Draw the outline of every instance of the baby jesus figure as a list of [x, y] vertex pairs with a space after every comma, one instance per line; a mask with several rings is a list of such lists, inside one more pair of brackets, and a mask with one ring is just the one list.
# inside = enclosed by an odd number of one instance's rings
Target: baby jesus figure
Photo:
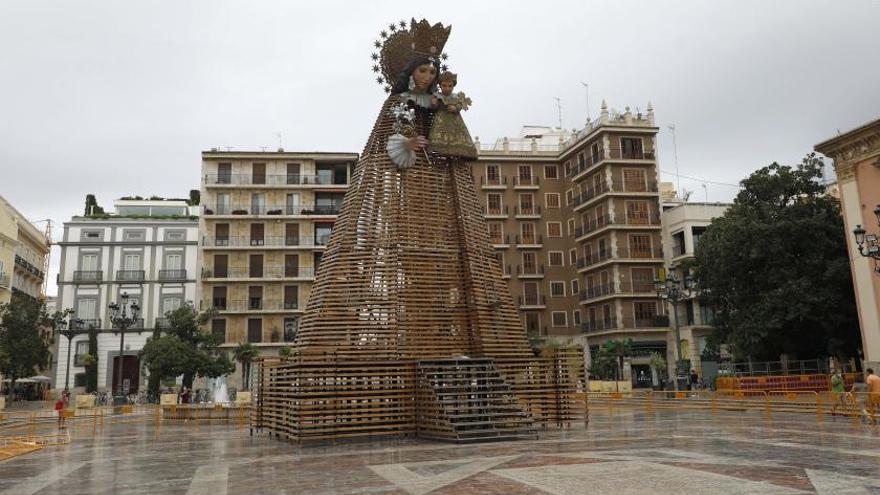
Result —
[[477, 152], [460, 112], [468, 109], [471, 104], [471, 99], [461, 92], [452, 93], [457, 83], [457, 75], [449, 71], [441, 73], [438, 79], [440, 88], [440, 92], [434, 95], [438, 104], [429, 136], [429, 150], [438, 154], [449, 157], [457, 157], [467, 160], [476, 160]]

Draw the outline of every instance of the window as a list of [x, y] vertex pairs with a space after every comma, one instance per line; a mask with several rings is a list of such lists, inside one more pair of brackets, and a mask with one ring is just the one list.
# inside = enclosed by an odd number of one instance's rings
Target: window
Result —
[[180, 297], [165, 297], [162, 302], [162, 310], [161, 314], [164, 315], [170, 312], [172, 312], [180, 308], [182, 304], [182, 301]]
[[565, 283], [561, 281], [550, 281], [550, 291], [551, 297], [565, 297]]
[[230, 213], [231, 209], [231, 197], [229, 193], [218, 193], [217, 196], [216, 210], [216, 214], [221, 215], [226, 215]]
[[497, 215], [501, 214], [501, 195], [496, 193], [487, 194], [487, 214], [493, 215]]
[[626, 215], [628, 224], [633, 224], [642, 225], [650, 223], [648, 201], [626, 201]]
[[299, 277], [299, 254], [287, 254], [284, 258], [284, 277]]
[[523, 283], [523, 287], [524, 305], [537, 305], [539, 301], [538, 285], [534, 282], [528, 282]]
[[644, 169], [624, 169], [623, 172], [624, 187], [625, 191], [643, 192], [647, 191], [645, 173]]
[[284, 286], [284, 309], [299, 309], [298, 300], [298, 286], [293, 285], [291, 286]]
[[127, 242], [140, 241], [145, 241], [145, 231], [133, 231], [127, 230], [123, 232], [123, 240]]
[[534, 199], [532, 193], [520, 193], [519, 196], [519, 213], [528, 215], [537, 213], [534, 205]]
[[232, 172], [232, 167], [231, 163], [218, 163], [218, 169], [217, 184], [231, 184]]
[[249, 297], [248, 302], [248, 310], [259, 310], [263, 309], [263, 286], [248, 286], [248, 293]]
[[263, 255], [259, 254], [254, 255], [249, 255], [249, 278], [259, 278], [263, 277]]
[[584, 166], [585, 162], [585, 158], [584, 153], [579, 153], [577, 156], [577, 165], [579, 170], [582, 170]]
[[701, 238], [705, 233], [707, 229], [706, 227], [701, 227], [695, 226], [691, 228], [692, 230], [692, 235], [693, 249], [696, 250]]
[[552, 311], [552, 327], [567, 327], [567, 312], [563, 311]]
[[563, 257], [563, 252], [559, 251], [551, 251], [548, 253], [549, 265], [552, 266], [564, 266]]
[[530, 184], [532, 176], [532, 169], [530, 165], [518, 165], [518, 173], [520, 181], [525, 184]]
[[251, 209], [250, 214], [255, 215], [262, 215], [266, 214], [266, 193], [251, 193]]
[[252, 184], [266, 184], [266, 163], [252, 163]]
[[632, 288], [633, 292], [652, 292], [655, 290], [654, 285], [654, 272], [653, 268], [637, 267], [633, 267], [631, 270]]
[[298, 332], [299, 321], [299, 317], [292, 317], [290, 318], [284, 318], [283, 322], [284, 328], [283, 340], [286, 342], [290, 342], [294, 341]]
[[579, 310], [574, 310], [573, 313], [573, 321], [575, 325], [580, 325], [581, 323], [581, 314]]
[[505, 266], [505, 260], [503, 252], [498, 251], [494, 253], [494, 256], [498, 265], [501, 269], [504, 275], [509, 275], [509, 270]]
[[248, 330], [247, 338], [248, 343], [257, 343], [262, 342], [262, 318], [249, 318], [247, 321], [247, 332]]
[[578, 294], [580, 292], [579, 287], [579, 280], [575, 279], [574, 279], [570, 281], [570, 284], [571, 294], [574, 295]]
[[558, 179], [558, 169], [557, 165], [545, 165], [544, 170], [544, 175], [545, 179]]
[[590, 148], [591, 152], [591, 157], [593, 164], [597, 163], [600, 159], [600, 151], [599, 144], [597, 143], [593, 143]]
[[98, 268], [98, 254], [82, 254], [80, 268], [83, 271], [96, 271]]
[[536, 244], [535, 226], [534, 223], [529, 222], [525, 222], [520, 225], [522, 240], [522, 244]]
[[183, 255], [179, 253], [167, 253], [164, 260], [165, 270], [182, 270], [182, 263]]
[[221, 344], [226, 342], [226, 319], [218, 319], [216, 318], [212, 320], [211, 326], [211, 330], [216, 342], [221, 343]]
[[78, 366], [82, 365], [76, 363], [81, 361], [82, 356], [88, 353], [89, 346], [89, 342], [87, 340], [83, 340], [75, 343], [75, 364]]
[[562, 237], [562, 226], [561, 222], [547, 222], [547, 233], [548, 237]]
[[622, 158], [629, 159], [639, 159], [644, 158], [642, 150], [642, 140], [639, 138], [621, 138], [620, 141], [621, 144]]
[[164, 236], [166, 241], [181, 241], [185, 240], [185, 231], [177, 230], [166, 230]]
[[301, 163], [286, 163], [286, 179], [287, 184], [292, 184], [296, 185], [301, 183]]
[[545, 203], [547, 208], [560, 208], [560, 197], [559, 193], [545, 193]]
[[604, 304], [602, 307], [602, 313], [604, 321], [608, 324], [612, 324], [612, 309], [610, 304]]
[[91, 241], [98, 240], [102, 239], [103, 235], [103, 231], [99, 230], [83, 230], [82, 233], [82, 239]]
[[213, 270], [213, 274], [212, 274], [214, 278], [226, 278], [228, 275], [228, 255], [222, 254], [224, 255], [216, 254], [214, 257]]
[[656, 311], [656, 303], [652, 301], [651, 302], [641, 301], [643, 302], [636, 301], [633, 304], [636, 327], [651, 327], [655, 325], [654, 320], [657, 314]]
[[141, 269], [141, 254], [124, 254], [123, 261], [123, 270], [128, 271], [133, 271]]
[[265, 244], [265, 240], [264, 236], [265, 228], [264, 224], [260, 223], [251, 223], [250, 226], [250, 246], [261, 246]]
[[332, 231], [333, 223], [316, 223], [314, 226], [314, 242], [316, 246], [320, 246], [327, 245]]
[[575, 192], [571, 189], [570, 189], [566, 191], [566, 204], [569, 205], [573, 203], [574, 193]]
[[522, 252], [523, 273], [528, 274], [536, 274], [537, 272], [536, 253], [532, 251]]
[[290, 246], [295, 246], [300, 244], [300, 232], [298, 223], [285, 223], [285, 245]]
[[504, 244], [503, 231], [503, 224], [500, 222], [488, 222], [488, 231], [491, 244]]
[[227, 287], [223, 286], [216, 286], [212, 288], [212, 296], [213, 298], [212, 303], [213, 307], [219, 310], [225, 310], [227, 306]]
[[486, 170], [486, 178], [487, 184], [492, 185], [501, 185], [501, 179], [498, 165], [487, 165]]
[[629, 234], [629, 242], [630, 258], [651, 258], [651, 238], [649, 234]]
[[286, 193], [286, 215], [297, 215], [301, 214], [302, 209], [300, 205], [300, 201], [301, 197], [300, 193]]

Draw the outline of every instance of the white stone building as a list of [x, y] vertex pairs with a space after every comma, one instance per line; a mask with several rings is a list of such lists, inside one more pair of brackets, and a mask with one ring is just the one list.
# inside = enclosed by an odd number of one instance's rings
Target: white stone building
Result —
[[[123, 384], [127, 380], [132, 391], [146, 387], [145, 377], [137, 355], [156, 326], [164, 324], [164, 313], [175, 309], [185, 302], [196, 300], [197, 249], [198, 237], [198, 207], [190, 207], [185, 200], [115, 200], [115, 213], [107, 215], [76, 216], [64, 224], [58, 284], [58, 310], [73, 308], [77, 317], [98, 329], [98, 389], [114, 390], [119, 352], [120, 336], [112, 331], [108, 306], [114, 302], [120, 302], [122, 293], [137, 301], [141, 309], [138, 322], [131, 330], [144, 329], [141, 333], [126, 332], [124, 341]], [[81, 357], [88, 352], [88, 336], [84, 334], [73, 338], [71, 349], [70, 389], [81, 390], [85, 383], [85, 372]], [[54, 388], [64, 389], [67, 369], [68, 340], [60, 336], [56, 341]]]

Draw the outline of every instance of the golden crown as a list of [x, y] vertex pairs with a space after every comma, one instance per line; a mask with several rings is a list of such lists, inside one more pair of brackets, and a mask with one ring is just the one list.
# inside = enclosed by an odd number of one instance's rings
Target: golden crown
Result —
[[[386, 83], [385, 90], [390, 91], [392, 85], [409, 62], [415, 57], [421, 56], [444, 61], [448, 58], [443, 49], [451, 31], [451, 26], [444, 27], [441, 22], [432, 26], [425, 18], [417, 22], [413, 17], [408, 30], [405, 20], [395, 24], [389, 24], [388, 29], [380, 32], [381, 41], [375, 41], [373, 45], [379, 51], [371, 54], [373, 62], [373, 71], [382, 74], [375, 79], [381, 84]], [[441, 69], [446, 71], [447, 65], [443, 64]]]

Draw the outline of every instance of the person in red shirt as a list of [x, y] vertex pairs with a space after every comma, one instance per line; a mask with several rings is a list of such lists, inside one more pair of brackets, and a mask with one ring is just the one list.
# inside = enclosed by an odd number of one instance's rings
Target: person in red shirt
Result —
[[65, 402], [63, 397], [59, 397], [55, 403], [54, 408], [58, 416], [58, 428], [64, 428], [64, 416]]

